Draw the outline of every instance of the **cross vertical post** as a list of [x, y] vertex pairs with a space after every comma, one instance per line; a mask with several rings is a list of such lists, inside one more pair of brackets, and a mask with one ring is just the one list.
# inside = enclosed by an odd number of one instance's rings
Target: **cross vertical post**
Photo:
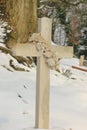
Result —
[[[36, 86], [36, 116], [35, 127], [38, 128], [42, 128], [46, 129], [49, 128], [49, 103], [50, 87], [50, 71], [48, 66], [45, 61], [45, 59], [42, 54], [41, 56], [37, 58], [37, 76], [36, 76], [37, 78], [36, 83], [37, 81]], [[41, 36], [49, 43], [51, 43], [51, 25], [52, 27], [51, 19], [46, 18], [42, 18], [41, 27]]]

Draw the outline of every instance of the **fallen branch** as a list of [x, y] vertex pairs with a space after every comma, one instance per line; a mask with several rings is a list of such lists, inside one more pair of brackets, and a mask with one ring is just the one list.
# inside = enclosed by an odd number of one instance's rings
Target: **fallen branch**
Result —
[[76, 69], [87, 72], [87, 69], [85, 68], [80, 67], [76, 66], [72, 66], [72, 68]]

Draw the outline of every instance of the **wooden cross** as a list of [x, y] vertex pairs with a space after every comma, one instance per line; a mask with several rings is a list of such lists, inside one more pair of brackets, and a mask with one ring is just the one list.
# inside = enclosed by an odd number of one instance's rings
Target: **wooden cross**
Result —
[[[50, 70], [47, 64], [46, 64], [44, 56], [43, 57], [42, 52], [38, 51], [37, 50], [34, 44], [24, 43], [26, 44], [17, 44], [13, 49], [13, 51], [14, 55], [19, 56], [28, 56], [37, 57], [37, 68], [36, 85], [36, 112], [35, 127], [38, 128], [49, 128], [49, 103], [50, 87]], [[42, 18], [41, 25], [41, 35], [47, 42], [52, 49], [53, 50], [58, 53], [58, 56], [63, 57], [72, 57], [73, 55], [73, 49], [68, 47], [60, 47], [54, 46], [50, 44], [51, 42], [51, 35], [52, 23], [51, 19], [47, 18]], [[61, 53], [61, 50], [65, 50], [63, 51]]]

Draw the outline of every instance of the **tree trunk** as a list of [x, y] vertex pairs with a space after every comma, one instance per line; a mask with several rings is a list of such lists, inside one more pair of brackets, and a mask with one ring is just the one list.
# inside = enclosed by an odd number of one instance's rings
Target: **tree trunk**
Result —
[[18, 11], [19, 15], [19, 19], [17, 25], [18, 40], [18, 42], [27, 42], [29, 37], [32, 33], [37, 31], [37, 12], [36, 14], [37, 10], [37, 4], [36, 0], [35, 1], [31, 0], [20, 0], [19, 3], [20, 8], [19, 6], [19, 13]]
[[24, 43], [28, 41], [28, 39], [32, 33], [37, 32], [37, 25], [38, 21], [37, 20], [37, 0], [7, 0], [6, 4], [7, 6], [6, 5], [7, 9], [7, 13], [8, 12], [10, 16], [11, 24], [13, 26], [13, 30], [15, 30], [11, 33], [11, 37], [9, 42], [7, 43], [11, 43], [12, 42], [12, 38], [14, 42], [17, 43], [17, 42]]

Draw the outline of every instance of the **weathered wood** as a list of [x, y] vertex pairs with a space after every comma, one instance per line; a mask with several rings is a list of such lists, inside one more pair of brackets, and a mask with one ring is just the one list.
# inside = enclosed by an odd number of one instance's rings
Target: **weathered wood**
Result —
[[49, 47], [51, 44], [51, 40], [52, 26], [52, 20], [48, 18], [44, 17], [43, 16], [41, 23], [41, 35], [44, 39], [45, 37], [45, 39], [48, 43]]
[[[36, 111], [35, 109], [36, 113], [35, 122], [35, 127], [38, 128], [48, 129], [49, 127], [49, 104], [50, 82], [50, 73], [49, 75], [50, 71], [49, 68], [45, 61], [45, 59], [42, 53], [42, 52], [37, 51], [36, 48], [35, 44], [31, 44], [27, 43], [25, 44], [19, 44], [15, 45], [15, 47], [13, 49], [14, 55], [21, 56], [28, 56], [37, 57], [37, 68], [36, 85]], [[58, 57], [61, 57], [62, 53], [61, 49], [58, 48], [60, 47], [55, 46], [51, 46], [51, 37], [52, 21], [50, 19], [46, 18], [42, 18], [41, 27], [41, 36], [47, 41], [48, 45], [51, 48], [52, 47], [52, 50], [58, 53]], [[71, 50], [67, 50], [68, 47], [65, 48], [67, 49], [63, 48], [64, 53], [63, 56], [63, 57], [67, 56], [68, 57], [70, 56], [71, 58], [70, 52], [72, 49]]]
[[[33, 44], [26, 43], [24, 44], [19, 44], [19, 43], [15, 45], [12, 50], [13, 54], [19, 56], [24, 56], [22, 55], [27, 56], [37, 57], [42, 55], [42, 52], [38, 52], [36, 49], [35, 45]], [[57, 55], [58, 57], [63, 58], [72, 58], [73, 56], [73, 47], [63, 46], [61, 46], [51, 45], [52, 52], [53, 50]], [[25, 50], [27, 51], [24, 51]]]
[[29, 56], [36, 57], [41, 56], [42, 52], [38, 52], [36, 49], [35, 45], [33, 44], [26, 43], [24, 44], [19, 44], [19, 43], [15, 45], [12, 49], [13, 55], [20, 56]]
[[56, 53], [59, 58], [72, 58], [73, 56], [73, 47], [67, 46], [63, 46], [51, 45], [51, 49]]
[[37, 65], [37, 74], [36, 78], [37, 76], [37, 80], [36, 95], [36, 116], [35, 127], [38, 128], [42, 128], [46, 129], [44, 128], [49, 128], [49, 95], [50, 87], [49, 89], [50, 85], [50, 74], [49, 69], [46, 63], [45, 64], [45, 59], [42, 55], [41, 57], [37, 58], [38, 59], [37, 62], [38, 60]]
[[83, 66], [84, 56], [85, 55], [81, 55], [80, 57], [79, 64], [81, 66]]
[[[38, 58], [37, 71], [37, 79], [36, 94], [36, 118], [35, 127], [38, 128], [49, 128], [49, 95], [50, 87], [49, 89], [50, 85], [50, 73], [49, 75], [50, 71], [49, 68], [45, 61], [45, 58], [43, 56], [42, 54], [42, 56]], [[41, 27], [41, 36], [49, 43], [51, 43], [51, 33], [50, 33], [51, 31], [52, 23], [50, 19], [46, 18], [42, 18]]]

